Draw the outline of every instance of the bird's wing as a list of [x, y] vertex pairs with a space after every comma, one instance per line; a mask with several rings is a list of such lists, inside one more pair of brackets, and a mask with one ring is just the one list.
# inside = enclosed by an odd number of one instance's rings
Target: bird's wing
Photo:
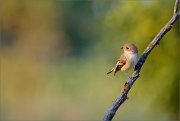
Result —
[[126, 59], [127, 60], [126, 56], [124, 54], [122, 55], [121, 55], [119, 59], [118, 60], [118, 61], [115, 66], [115, 67], [111, 69], [112, 70], [107, 73], [107, 74], [111, 74], [109, 73], [114, 72], [114, 76], [118, 70], [119, 71], [126, 63]]
[[121, 55], [119, 59], [118, 58], [119, 64], [121, 67], [125, 65], [127, 60], [126, 56], [124, 55], [125, 54]]
[[119, 58], [117, 63], [115, 67], [114, 74], [115, 75], [117, 71], [118, 71], [126, 64], [126, 60], [127, 60], [126, 56], [124, 54], [119, 57], [121, 58]]

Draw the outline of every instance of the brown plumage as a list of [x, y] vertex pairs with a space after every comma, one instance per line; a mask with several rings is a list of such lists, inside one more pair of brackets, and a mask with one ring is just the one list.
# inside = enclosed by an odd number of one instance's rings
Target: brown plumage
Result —
[[114, 72], [114, 77], [116, 73], [116, 72], [120, 70], [126, 63], [126, 59], [127, 60], [125, 56], [123, 55], [121, 55], [119, 59], [118, 60], [118, 61], [115, 66], [116, 67], [112, 68], [113, 69], [106, 74], [111, 74], [109, 73]]
[[122, 70], [120, 71], [124, 71], [128, 70], [134, 66], [135, 66], [135, 65], [137, 62], [137, 58], [138, 52], [137, 48], [134, 44], [128, 43], [129, 44], [125, 44], [121, 49], [125, 50], [124, 51], [124, 52], [120, 57], [117, 62], [114, 68], [113, 68], [106, 74], [111, 74], [109, 73], [114, 72], [114, 76], [115, 75], [117, 71]]

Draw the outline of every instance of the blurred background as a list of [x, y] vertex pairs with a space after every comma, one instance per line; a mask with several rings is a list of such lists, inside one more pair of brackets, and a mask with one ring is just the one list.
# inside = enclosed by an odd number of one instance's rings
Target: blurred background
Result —
[[[133, 71], [119, 73], [115, 76], [106, 74], [115, 64], [119, 56], [123, 52], [120, 48], [124, 43], [132, 42], [138, 46], [140, 56], [152, 39], [167, 22], [171, 17], [173, 12], [174, 0], [170, 1], [158, 0], [133, 0], [129, 1], [121, 0], [32, 0], [0, 0], [0, 13], [1, 17], [0, 34], [1, 37], [0, 42], [0, 79], [1, 83], [0, 114], [1, 120], [101, 120], [109, 107], [120, 93], [125, 82]], [[179, 116], [179, 36], [178, 23], [177, 21], [172, 30], [166, 34], [160, 43], [160, 46], [155, 47], [142, 68], [139, 79], [135, 83], [128, 96], [129, 98], [116, 113], [114, 119], [119, 120], [178, 120]]]

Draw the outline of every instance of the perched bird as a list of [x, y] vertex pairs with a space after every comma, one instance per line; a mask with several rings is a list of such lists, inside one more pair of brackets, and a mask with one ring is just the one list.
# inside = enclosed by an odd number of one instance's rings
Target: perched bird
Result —
[[120, 70], [121, 71], [126, 71], [130, 69], [136, 65], [138, 60], [138, 51], [137, 47], [133, 44], [131, 43], [127, 43], [129, 44], [122, 45], [124, 46], [120, 48], [123, 49], [124, 53], [120, 56], [117, 63], [114, 68], [110, 69], [112, 70], [110, 71], [106, 74], [111, 74], [109, 73], [114, 72], [114, 77], [116, 73], [116, 72]]

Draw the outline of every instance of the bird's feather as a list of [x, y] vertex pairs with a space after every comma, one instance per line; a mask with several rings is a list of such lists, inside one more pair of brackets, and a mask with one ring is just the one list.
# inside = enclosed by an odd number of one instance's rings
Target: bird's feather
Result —
[[119, 59], [118, 60], [118, 61], [115, 66], [115, 67], [110, 70], [107, 74], [111, 74], [109, 73], [114, 72], [114, 76], [115, 75], [117, 71], [121, 70], [122, 67], [126, 64], [126, 60], [127, 60], [126, 56], [124, 54], [122, 55], [121, 55]]
[[125, 55], [123, 55], [125, 54], [121, 55], [119, 59], [118, 60], [118, 61], [115, 67], [114, 74], [115, 75], [117, 71], [121, 70], [121, 69], [126, 63], [127, 59]]

